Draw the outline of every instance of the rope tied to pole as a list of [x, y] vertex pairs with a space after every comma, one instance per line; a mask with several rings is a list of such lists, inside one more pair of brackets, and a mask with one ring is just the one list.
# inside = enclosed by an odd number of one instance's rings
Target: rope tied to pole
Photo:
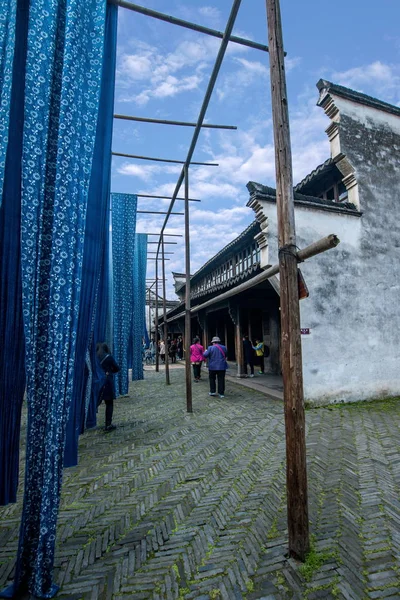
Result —
[[298, 252], [301, 249], [296, 245], [292, 244], [288, 244], [279, 248], [278, 253], [278, 258], [282, 255], [290, 255], [295, 256], [296, 259], [298, 263], [304, 262], [304, 260], [299, 257]]

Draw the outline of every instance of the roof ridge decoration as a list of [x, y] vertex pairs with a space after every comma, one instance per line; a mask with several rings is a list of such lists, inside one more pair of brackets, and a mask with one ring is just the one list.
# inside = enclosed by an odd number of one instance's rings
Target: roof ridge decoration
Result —
[[336, 84], [324, 79], [320, 79], [316, 85], [320, 93], [320, 97], [317, 103], [317, 105], [325, 108], [324, 104], [325, 104], [327, 95], [332, 94], [339, 96], [347, 100], [383, 111], [400, 117], [400, 107], [391, 104], [350, 88]]
[[[202, 271], [207, 269], [212, 263], [225, 253], [228, 249], [232, 247], [253, 230], [258, 229], [258, 220], [253, 220], [240, 234], [225, 246], [216, 254], [211, 258], [203, 265], [191, 276], [191, 280], [198, 276]], [[181, 286], [184, 287], [185, 283]]]
[[335, 164], [335, 160], [333, 158], [329, 158], [319, 165], [308, 174], [299, 182], [294, 186], [294, 191], [298, 191], [310, 182], [314, 177], [322, 172], [326, 168], [331, 166]]
[[[321, 198], [302, 194], [298, 192], [294, 191], [294, 200], [295, 204], [318, 209], [331, 211], [346, 214], [351, 214], [357, 216], [361, 216], [360, 212], [354, 204], [347, 202], [338, 203], [331, 200], [325, 200]], [[250, 199], [246, 205], [255, 210], [256, 215], [261, 214], [263, 218], [266, 218], [261, 205], [257, 200], [265, 200], [275, 202], [276, 200], [276, 189], [256, 182], [251, 181], [246, 185], [250, 193]]]

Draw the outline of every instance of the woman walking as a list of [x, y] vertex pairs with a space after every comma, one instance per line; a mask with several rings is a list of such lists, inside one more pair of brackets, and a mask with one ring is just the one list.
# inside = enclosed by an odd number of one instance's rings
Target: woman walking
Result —
[[197, 382], [201, 379], [201, 366], [204, 359], [203, 356], [204, 349], [200, 342], [199, 338], [195, 337], [193, 341], [193, 345], [190, 346], [190, 360], [193, 367], [194, 381]]
[[165, 354], [166, 352], [165, 343], [166, 342], [162, 341], [160, 343], [160, 356], [163, 363], [165, 362]]
[[208, 358], [209, 379], [210, 387], [209, 396], [216, 396], [216, 378], [218, 383], [218, 394], [220, 398], [224, 398], [225, 384], [225, 375], [227, 367], [226, 356], [227, 358], [227, 350], [225, 346], [220, 343], [220, 338], [216, 336], [211, 339], [211, 346], [203, 353], [204, 358]]
[[99, 392], [98, 407], [104, 399], [106, 407], [105, 414], [105, 431], [109, 432], [115, 429], [117, 427], [112, 424], [113, 408], [113, 402], [116, 397], [114, 381], [114, 373], [120, 372], [120, 368], [114, 359], [106, 343], [103, 342], [96, 345], [96, 356], [106, 376], [105, 381]]

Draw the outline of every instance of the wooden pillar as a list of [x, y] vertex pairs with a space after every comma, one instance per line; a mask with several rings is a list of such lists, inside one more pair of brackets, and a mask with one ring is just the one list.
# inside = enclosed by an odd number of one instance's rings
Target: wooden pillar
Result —
[[156, 254], [155, 269], [155, 281], [156, 279], [155, 288], [155, 295], [156, 293], [155, 302], [155, 337], [156, 363], [155, 368], [156, 372], [159, 372], [159, 357], [158, 338], [159, 340], [158, 328], [159, 324], [158, 319], [158, 257]]
[[163, 289], [163, 310], [164, 332], [165, 354], [165, 370], [166, 384], [170, 386], [169, 362], [169, 358], [167, 341], [168, 333], [167, 315], [166, 306], [166, 288], [165, 265], [164, 240], [164, 236], [162, 234], [162, 267]]
[[235, 332], [235, 352], [237, 364], [237, 377], [240, 378], [244, 376], [244, 371], [243, 367], [244, 363], [244, 359], [242, 335], [241, 318], [241, 311], [239, 306], [236, 307]]
[[192, 381], [190, 355], [191, 336], [190, 289], [190, 239], [189, 216], [189, 185], [188, 166], [186, 163], [184, 166], [185, 208], [185, 280], [186, 284], [185, 289], [185, 349], [185, 368], [186, 390], [186, 396], [187, 412], [191, 413], [193, 412], [192, 403]]
[[299, 306], [297, 275], [297, 255], [294, 214], [293, 183], [288, 107], [284, 62], [282, 31], [279, 0], [266, 0], [267, 12], [273, 123], [275, 148], [276, 178], [276, 195], [278, 219], [279, 261], [281, 312], [282, 358], [285, 416], [287, 473], [287, 493], [289, 548], [289, 554], [304, 561], [309, 550], [309, 532], [305, 432], [305, 415], [304, 408]]
[[209, 342], [208, 336], [209, 338], [208, 329], [208, 320], [207, 313], [205, 313], [204, 318], [203, 338], [203, 345], [204, 349], [207, 349]]
[[280, 326], [279, 307], [275, 306], [271, 308], [269, 316], [270, 344], [270, 358], [269, 356], [270, 369], [273, 374], [281, 374], [280, 346]]
[[148, 306], [149, 304], [148, 313], [149, 329], [148, 333], [150, 342], [151, 340], [151, 291], [149, 287], [148, 294]]
[[226, 318], [225, 316], [224, 327], [224, 343], [228, 350], [227, 343], [228, 345], [227, 339], [228, 341], [228, 336], [227, 323]]

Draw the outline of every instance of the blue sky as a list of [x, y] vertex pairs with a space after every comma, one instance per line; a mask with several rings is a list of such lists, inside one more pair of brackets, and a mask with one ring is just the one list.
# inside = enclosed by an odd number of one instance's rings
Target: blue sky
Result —
[[[315, 85], [320, 77], [363, 92], [400, 106], [400, 0], [338, 0], [328, 3], [317, 0], [281, 0], [290, 116], [295, 184], [330, 155], [325, 129], [329, 123], [322, 109], [315, 107], [318, 96]], [[219, 163], [221, 167], [192, 167], [190, 171], [190, 195], [203, 201], [191, 204], [191, 271], [195, 272], [201, 265], [241, 232], [254, 219], [254, 212], [245, 207], [248, 197], [246, 186], [249, 179], [275, 187], [273, 138], [267, 53], [230, 43], [207, 111], [206, 122], [237, 125], [238, 131], [202, 130], [193, 160]], [[172, 25], [119, 8], [118, 43], [115, 112], [121, 114], [179, 120], [196, 121], [221, 40]], [[118, 152], [185, 160], [194, 129], [114, 120], [113, 150]], [[121, 192], [172, 195], [180, 172], [180, 166], [114, 157], [112, 165], [112, 191]], [[141, 4], [158, 11], [223, 31], [232, 5], [231, 0], [202, 1], [198, 0], [148, 0]], [[233, 33], [267, 44], [267, 32], [265, 0], [243, 0]], [[169, 296], [173, 297], [171, 271], [184, 271], [184, 254], [183, 239], [177, 238], [178, 244], [166, 248], [175, 252], [167, 266]], [[162, 228], [163, 216], [138, 215], [138, 232], [158, 232]], [[167, 210], [168, 201], [140, 199], [138, 207], [143, 210]], [[183, 233], [183, 216], [170, 217], [167, 232]], [[154, 260], [148, 263], [148, 277], [154, 275]], [[183, 203], [176, 201], [174, 209], [183, 212]]]

